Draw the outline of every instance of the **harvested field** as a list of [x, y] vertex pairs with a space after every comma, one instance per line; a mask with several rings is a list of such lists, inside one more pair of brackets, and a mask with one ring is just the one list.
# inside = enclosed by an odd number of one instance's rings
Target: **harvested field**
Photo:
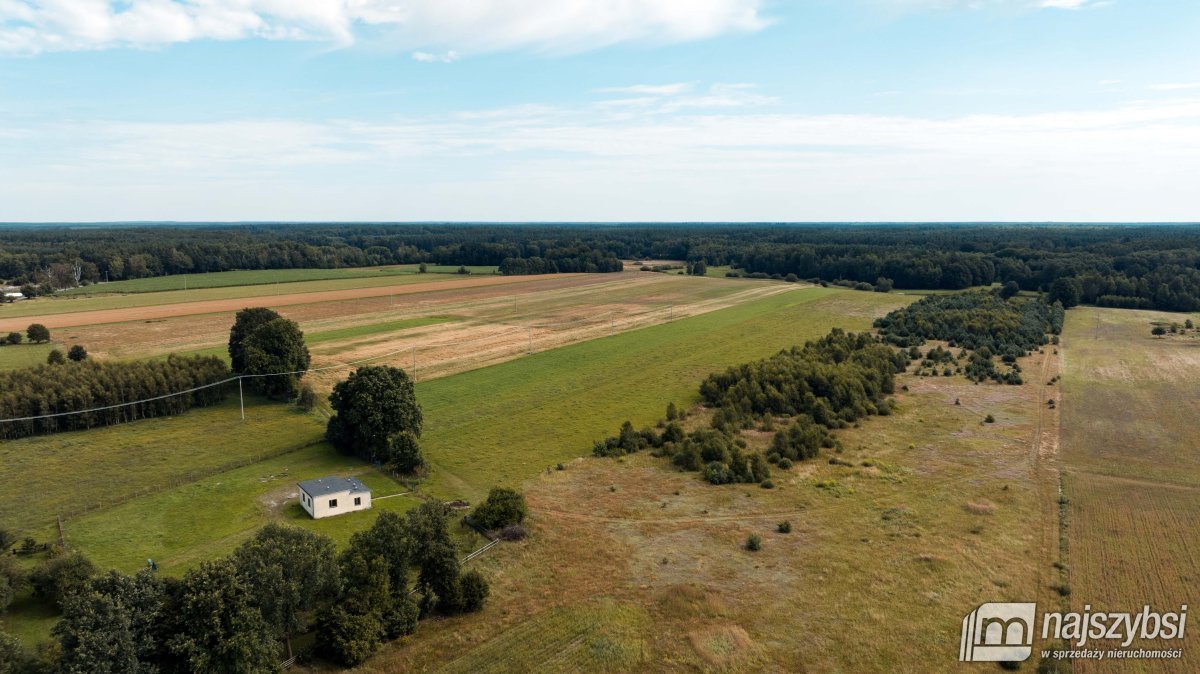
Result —
[[[1079, 611], [1085, 603], [1104, 610], [1137, 612], [1148, 603], [1156, 611], [1178, 611], [1181, 604], [1193, 605], [1200, 575], [1200, 546], [1194, 533], [1200, 525], [1200, 448], [1194, 428], [1200, 409], [1200, 340], [1187, 336], [1154, 339], [1149, 331], [1155, 321], [1182, 321], [1185, 316], [1155, 312], [1077, 307], [1068, 313], [1063, 339], [1065, 363], [1061, 395], [1062, 433], [1061, 453], [1065, 482], [1071, 608]], [[1200, 637], [1190, 626], [1182, 643], [1183, 660], [1160, 662], [1133, 662], [1122, 665], [1076, 661], [1075, 672], [1144, 671], [1194, 672], [1200, 665]], [[1181, 644], [1147, 641], [1132, 645], [1147, 648], [1176, 648]]]
[[[138, 321], [202, 314], [235, 311], [246, 307], [261, 306], [278, 307], [319, 302], [334, 302], [373, 297], [386, 297], [444, 290], [527, 283], [536, 277], [498, 276], [467, 278], [452, 280], [427, 280], [399, 283], [392, 279], [368, 279], [364, 281], [386, 281], [386, 283], [363, 287], [305, 292], [242, 294], [232, 298], [210, 299], [186, 299], [173, 293], [138, 294], [128, 297], [130, 306], [111, 308], [96, 308], [83, 304], [89, 300], [56, 300], [53, 309], [67, 309], [44, 314], [32, 313], [41, 308], [40, 303], [32, 301], [19, 304], [22, 314], [19, 318], [7, 311], [0, 315], [0, 331], [20, 330], [31, 323], [41, 323], [52, 329], [77, 326]], [[236, 289], [243, 291], [257, 289], [262, 286], [241, 286]], [[71, 303], [79, 303], [79, 310], [75, 310]], [[275, 291], [281, 286], [267, 286]], [[180, 291], [180, 295], [187, 295], [188, 291]], [[292, 289], [290, 284], [281, 287]], [[146, 300], [157, 301], [147, 304]]]

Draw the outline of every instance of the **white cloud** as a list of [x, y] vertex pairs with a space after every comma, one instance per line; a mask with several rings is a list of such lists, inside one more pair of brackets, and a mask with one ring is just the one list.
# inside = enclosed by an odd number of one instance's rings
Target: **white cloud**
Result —
[[204, 39], [230, 40], [252, 38], [330, 41], [349, 45], [364, 27], [394, 47], [405, 49], [434, 48], [476, 52], [518, 48], [566, 52], [581, 51], [629, 41], [676, 42], [702, 39], [734, 31], [757, 31], [769, 23], [761, 12], [766, 0], [558, 0], [549, 3], [539, 0], [0, 0], [0, 51], [14, 53], [155, 46]]
[[641, 84], [621, 87], [608, 87], [596, 90], [599, 93], [633, 94], [651, 96], [669, 96], [683, 94], [695, 88], [693, 83], [682, 82], [684, 83], [676, 83], [656, 85]]
[[424, 63], [451, 63], [459, 59], [459, 54], [454, 49], [440, 54], [421, 51], [414, 51], [411, 56], [414, 60]]
[[207, 123], [99, 122], [13, 126], [0, 149], [0, 199], [7, 219], [438, 219], [917, 220], [921, 219], [1020, 220], [1195, 220], [1194, 175], [1200, 174], [1200, 98], [1044, 114], [941, 117], [803, 114], [717, 108], [670, 115], [658, 109], [614, 111], [592, 105], [567, 108], [525, 106], [387, 121], [335, 120], [313, 123], [268, 119]]
[[755, 85], [744, 83], [714, 83], [705, 92], [693, 93], [694, 85], [689, 83], [665, 85], [638, 85], [601, 89], [600, 92], [636, 94], [643, 94], [639, 96], [606, 99], [598, 103], [600, 107], [615, 110], [624, 108], [635, 109], [640, 113], [672, 113], [689, 109], [695, 110], [724, 108], [768, 107], [778, 103], [778, 98], [757, 93]]

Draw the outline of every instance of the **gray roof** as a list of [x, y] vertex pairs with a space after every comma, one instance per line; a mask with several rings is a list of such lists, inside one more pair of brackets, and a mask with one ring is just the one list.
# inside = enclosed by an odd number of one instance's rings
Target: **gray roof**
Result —
[[342, 477], [330, 476], [298, 482], [298, 486], [305, 492], [311, 496], [316, 497], [349, 491], [353, 493], [369, 493], [370, 489], [358, 479], [353, 477], [346, 478]]

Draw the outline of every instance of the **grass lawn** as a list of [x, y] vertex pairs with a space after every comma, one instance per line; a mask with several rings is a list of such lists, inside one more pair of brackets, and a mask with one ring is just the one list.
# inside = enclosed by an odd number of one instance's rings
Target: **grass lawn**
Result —
[[[60, 291], [57, 295], [87, 295], [117, 293], [140, 293], [190, 289], [213, 288], [342, 279], [350, 279], [419, 274], [418, 265], [395, 265], [372, 267], [328, 269], [245, 270], [194, 274], [171, 275], [111, 282]], [[459, 266], [439, 265], [427, 265], [427, 274], [456, 274]], [[467, 266], [471, 274], [494, 274], [498, 268], [493, 266]]]
[[51, 343], [42, 344], [24, 343], [16, 345], [10, 345], [0, 346], [0, 370], [15, 369], [34, 366], [45, 363], [49, 352], [55, 348], [65, 351], [68, 347]]
[[44, 541], [56, 538], [54, 514], [61, 513], [68, 522], [78, 513], [191, 480], [222, 467], [301, 447], [320, 440], [324, 420], [291, 407], [249, 398], [245, 423], [240, 420], [236, 390], [224, 403], [213, 407], [192, 410], [182, 415], [147, 420], [90, 430], [32, 437], [0, 443], [0, 483], [11, 487], [0, 490], [0, 525]]
[[494, 485], [515, 486], [562, 461], [589, 454], [593, 441], [615, 433], [626, 418], [638, 427], [661, 418], [667, 401], [690, 404], [697, 399], [699, 382], [708, 374], [727, 366], [770, 355], [781, 349], [824, 335], [834, 324], [855, 330], [869, 327], [872, 317], [905, 303], [905, 298], [836, 289], [805, 288], [695, 317], [578, 344], [446, 378], [419, 383], [416, 391], [425, 411], [426, 427], [421, 443], [434, 468], [427, 488], [439, 497], [478, 500]]

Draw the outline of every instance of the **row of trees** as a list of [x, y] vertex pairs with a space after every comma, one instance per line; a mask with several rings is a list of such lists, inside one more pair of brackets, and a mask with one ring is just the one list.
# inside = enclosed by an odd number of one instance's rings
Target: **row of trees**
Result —
[[[213, 357], [172, 355], [163, 360], [107, 362], [84, 359], [80, 361], [0, 372], [0, 420], [58, 414], [62, 416], [31, 420], [0, 423], [0, 439], [11, 439], [45, 433], [85, 429], [148, 418], [179, 414], [195, 406], [207, 406], [219, 402], [226, 394], [226, 387], [213, 385], [230, 377], [229, 369], [220, 358]], [[94, 412], [76, 413], [83, 409], [116, 406]], [[158, 397], [164, 397], [135, 404], [124, 403]], [[169, 395], [198, 387], [207, 387], [177, 395]]]
[[[628, 420], [618, 435], [595, 443], [593, 453], [599, 456], [616, 456], [651, 447], [684, 470], [702, 470], [706, 479], [715, 484], [734, 482], [764, 482], [769, 476], [768, 463], [783, 465], [816, 456], [821, 448], [836, 444], [828, 429], [843, 427], [866, 415], [891, 413], [895, 374], [907, 368], [908, 356], [867, 333], [857, 334], [835, 329], [826, 336], [759, 361], [744, 364], [708, 376], [699, 389], [706, 406], [716, 409], [710, 427], [685, 432], [673, 405], [668, 408], [667, 419], [660, 423], [661, 432], [648, 427], [636, 432]], [[789, 425], [775, 434], [768, 457], [746, 450], [747, 444], [738, 434], [759, 424], [772, 429], [778, 416], [790, 419]]]
[[[449, 510], [440, 503], [426, 503], [403, 516], [383, 511], [369, 529], [355, 534], [340, 555], [328, 537], [295, 527], [270, 524], [226, 558], [201, 564], [180, 579], [162, 577], [149, 570], [130, 576], [113, 571], [101, 575], [80, 553], [62, 553], [25, 576], [4, 558], [0, 558], [0, 600], [6, 588], [29, 584], [35, 595], [60, 607], [63, 616], [52, 630], [61, 648], [43, 655], [39, 663], [0, 633], [0, 670], [84, 673], [212, 673], [277, 671], [277, 663], [291, 654], [291, 638], [315, 625], [319, 655], [343, 665], [358, 665], [388, 640], [416, 631], [420, 617], [479, 611], [489, 594], [488, 582], [476, 571], [462, 571], [449, 529]], [[418, 574], [414, 585], [408, 575], [414, 567]]]

